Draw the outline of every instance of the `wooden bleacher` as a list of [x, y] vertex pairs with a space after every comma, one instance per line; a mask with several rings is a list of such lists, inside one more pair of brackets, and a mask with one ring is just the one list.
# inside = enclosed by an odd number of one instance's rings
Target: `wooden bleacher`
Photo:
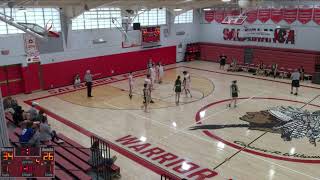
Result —
[[[90, 180], [93, 178], [86, 173], [91, 172], [91, 166], [88, 162], [90, 157], [91, 152], [90, 149], [86, 148], [82, 146], [78, 143], [60, 133], [57, 136], [65, 142], [62, 144], [58, 144], [52, 141], [52, 144], [55, 148], [55, 162], [56, 166], [55, 173], [55, 178], [62, 180], [72, 180], [77, 179], [86, 180]], [[9, 130], [9, 139], [12, 144], [16, 147], [20, 146], [19, 141], [19, 137], [22, 131], [20, 128], [16, 128], [12, 131]], [[15, 127], [13, 118], [10, 113], [6, 113], [5, 116], [7, 123]], [[113, 165], [111, 168], [114, 173], [120, 175], [120, 167]]]

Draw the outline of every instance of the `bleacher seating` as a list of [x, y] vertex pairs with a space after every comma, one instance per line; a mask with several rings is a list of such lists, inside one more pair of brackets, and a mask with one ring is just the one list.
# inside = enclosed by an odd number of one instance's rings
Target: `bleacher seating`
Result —
[[[86, 148], [82, 146], [78, 143], [74, 141], [60, 133], [58, 137], [62, 139], [65, 142], [62, 144], [58, 144], [53, 141], [51, 145], [55, 147], [55, 162], [56, 166], [55, 173], [55, 179], [66, 180], [80, 179], [83, 180], [90, 180], [93, 178], [87, 174], [92, 170], [91, 166], [88, 162], [90, 157], [91, 152], [90, 149]], [[13, 146], [18, 147], [20, 146], [19, 141], [19, 137], [22, 131], [20, 128], [16, 128], [12, 131], [9, 130], [9, 139]], [[120, 176], [120, 168], [116, 165], [112, 165], [111, 169], [113, 173]], [[10, 113], [6, 113], [5, 118], [6, 116], [6, 121], [14, 126], [12, 115]]]

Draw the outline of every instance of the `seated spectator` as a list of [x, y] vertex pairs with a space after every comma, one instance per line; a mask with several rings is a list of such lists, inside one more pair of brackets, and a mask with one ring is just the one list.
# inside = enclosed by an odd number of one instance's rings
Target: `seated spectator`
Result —
[[37, 116], [38, 116], [38, 111], [37, 113], [36, 106], [37, 104], [34, 102], [32, 102], [31, 108], [26, 112], [29, 113], [30, 117], [31, 122], [32, 121], [35, 121]]
[[80, 87], [81, 83], [81, 80], [79, 74], [77, 74], [74, 80], [74, 88], [76, 88]]
[[32, 137], [31, 138], [28, 142], [28, 146], [35, 147], [40, 147], [41, 142], [40, 141], [40, 135], [39, 126], [38, 124], [34, 124], [33, 127], [33, 132], [34, 132]]
[[4, 98], [3, 101], [4, 111], [7, 112], [11, 112], [9, 113], [14, 114], [14, 109], [12, 108], [12, 104], [13, 100], [12, 97], [9, 96], [9, 97]]
[[25, 127], [23, 129], [19, 139], [21, 145], [23, 146], [27, 146], [29, 141], [33, 136], [34, 132], [32, 128], [33, 124], [32, 122], [28, 121], [27, 123], [26, 121]]
[[15, 109], [15, 111], [13, 115], [14, 124], [17, 126], [19, 126], [20, 123], [24, 121], [23, 114], [24, 111], [23, 111], [21, 106], [17, 106]]
[[43, 109], [40, 109], [36, 118], [35, 117], [35, 121], [39, 122], [40, 123], [41, 123], [43, 118], [45, 117], [44, 113], [45, 113]]
[[105, 164], [110, 167], [113, 165], [117, 158], [116, 156], [112, 156], [112, 158], [108, 158], [103, 156], [103, 153], [101, 149], [99, 149], [99, 141], [95, 141], [92, 145], [90, 149], [91, 149], [91, 153], [92, 153], [89, 160], [89, 164], [90, 164], [95, 167], [98, 167]]
[[52, 129], [48, 123], [47, 117], [43, 115], [43, 118], [41, 119], [40, 128], [40, 141], [44, 143], [52, 141], [54, 141], [60, 144], [61, 143], [65, 142], [61, 140], [57, 137], [56, 131], [52, 130]]

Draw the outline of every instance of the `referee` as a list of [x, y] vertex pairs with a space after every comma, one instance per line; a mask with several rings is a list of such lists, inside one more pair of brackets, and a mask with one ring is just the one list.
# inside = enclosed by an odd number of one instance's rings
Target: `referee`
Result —
[[85, 75], [84, 77], [85, 83], [86, 81], [87, 91], [87, 97], [94, 97], [91, 95], [92, 89], [92, 75], [90, 71], [91, 70], [87, 70]]
[[297, 97], [298, 93], [298, 89], [300, 85], [300, 71], [299, 73], [298, 69], [295, 69], [293, 73], [291, 75], [292, 84], [291, 85], [291, 94], [293, 94], [293, 89], [295, 86], [296, 90], [296, 91], [294, 95], [296, 95]]

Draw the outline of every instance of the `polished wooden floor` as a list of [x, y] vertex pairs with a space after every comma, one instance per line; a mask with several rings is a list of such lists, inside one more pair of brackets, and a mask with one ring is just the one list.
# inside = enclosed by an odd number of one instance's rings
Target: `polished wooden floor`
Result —
[[[89, 148], [90, 141], [88, 136], [79, 129], [84, 129], [109, 141], [155, 166], [165, 170], [179, 177], [187, 177], [190, 173], [179, 172], [152, 158], [132, 147], [117, 140], [128, 135], [136, 137], [143, 143], [150, 143], [152, 147], [157, 147], [178, 157], [183, 158], [185, 162], [191, 162], [199, 166], [196, 170], [208, 168], [218, 173], [213, 179], [227, 179], [256, 180], [260, 179], [295, 180], [320, 179], [320, 153], [319, 146], [315, 146], [309, 143], [308, 139], [294, 139], [290, 141], [284, 141], [279, 134], [261, 130], [249, 129], [248, 122], [238, 119], [250, 112], [258, 112], [276, 106], [290, 106], [301, 107], [320, 93], [320, 86], [303, 81], [299, 96], [290, 95], [290, 89], [289, 80], [258, 77], [244, 73], [232, 73], [219, 70], [217, 64], [200, 61], [167, 66], [163, 84], [157, 84], [153, 93], [154, 103], [150, 108], [150, 112], [146, 113], [141, 109], [142, 103], [142, 87], [144, 76], [136, 74], [134, 86], [134, 95], [131, 101], [128, 96], [128, 83], [126, 79], [98, 85], [93, 89], [93, 98], [87, 99], [85, 89], [60, 93], [43, 91], [29, 95], [21, 95], [17, 96], [20, 102], [36, 99], [40, 106], [60, 117], [50, 116], [50, 122], [57, 131], [61, 132]], [[160, 176], [141, 163], [132, 161], [128, 154], [113, 152], [119, 156], [117, 163], [121, 167], [123, 180], [152, 180], [160, 179]], [[180, 106], [176, 106], [174, 100], [173, 83], [177, 75], [181, 75], [184, 70], [190, 71], [192, 79], [192, 90], [193, 98], [188, 98], [182, 93]], [[240, 90], [240, 100], [237, 108], [227, 108], [230, 96], [229, 87], [232, 80], [237, 80]], [[303, 108], [312, 111], [319, 110], [320, 99], [316, 99]], [[198, 125], [201, 129], [191, 130]], [[66, 121], [71, 122], [75, 125], [69, 125]], [[24, 103], [25, 108], [29, 107]]]

